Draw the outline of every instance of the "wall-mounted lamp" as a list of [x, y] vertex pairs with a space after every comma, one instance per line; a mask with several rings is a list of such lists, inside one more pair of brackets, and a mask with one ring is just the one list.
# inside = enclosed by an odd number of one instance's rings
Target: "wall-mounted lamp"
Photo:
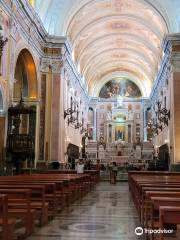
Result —
[[163, 128], [161, 124], [158, 123], [157, 118], [155, 119], [151, 119], [147, 124], [147, 129], [149, 129], [152, 133], [152, 135], [156, 135], [154, 134], [158, 135], [160, 129], [161, 132]]
[[75, 109], [73, 109], [73, 99], [71, 96], [71, 99], [70, 108], [69, 108], [65, 110], [64, 111], [64, 120], [68, 115], [72, 115], [75, 111]]
[[167, 126], [168, 126], [168, 123], [170, 119], [170, 110], [167, 110], [166, 107], [166, 103], [164, 108], [163, 109], [161, 102], [159, 101], [155, 104], [157, 104], [157, 109], [158, 107], [157, 112], [158, 120], [163, 123]]
[[[3, 50], [4, 47], [8, 40], [9, 39], [2, 37], [4, 36], [4, 32], [2, 27], [0, 24], [0, 67], [1, 65], [1, 61]], [[1, 76], [1, 71], [0, 74]]]

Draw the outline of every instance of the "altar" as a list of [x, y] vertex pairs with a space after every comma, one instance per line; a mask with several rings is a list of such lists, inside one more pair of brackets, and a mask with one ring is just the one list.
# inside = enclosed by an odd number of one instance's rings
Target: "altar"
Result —
[[128, 163], [129, 159], [129, 156], [112, 156], [111, 158], [111, 162], [115, 162], [119, 165], [125, 165], [123, 164]]

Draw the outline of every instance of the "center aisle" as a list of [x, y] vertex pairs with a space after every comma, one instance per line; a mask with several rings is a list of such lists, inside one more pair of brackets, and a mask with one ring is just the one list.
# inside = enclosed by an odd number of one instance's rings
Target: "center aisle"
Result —
[[107, 240], [137, 240], [136, 236], [134, 232], [135, 229], [138, 225], [138, 219], [137, 214], [130, 196], [128, 188], [128, 183], [118, 183], [115, 185], [111, 185], [107, 182], [103, 182], [98, 185], [94, 191], [90, 193], [80, 201], [77, 202], [62, 212], [58, 214], [56, 218], [47, 225], [39, 230], [35, 234], [28, 238], [28, 240], [97, 240], [101, 239]]

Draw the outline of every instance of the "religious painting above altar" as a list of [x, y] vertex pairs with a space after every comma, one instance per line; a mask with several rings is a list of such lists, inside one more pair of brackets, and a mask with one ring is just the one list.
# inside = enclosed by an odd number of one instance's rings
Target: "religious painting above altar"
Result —
[[121, 140], [119, 141], [125, 141], [125, 126], [116, 126], [115, 129], [115, 141]]
[[142, 97], [141, 91], [140, 90], [138, 86], [132, 81], [126, 78], [116, 78], [118, 79], [113, 79], [107, 82], [102, 88], [99, 94], [99, 97], [102, 98], [114, 98], [119, 96], [123, 97], [132, 98], [138, 98]]

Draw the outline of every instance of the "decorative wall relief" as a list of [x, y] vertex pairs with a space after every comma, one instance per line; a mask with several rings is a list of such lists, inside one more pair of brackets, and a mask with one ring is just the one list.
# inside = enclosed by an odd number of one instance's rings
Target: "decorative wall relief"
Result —
[[113, 79], [106, 83], [102, 88], [99, 94], [99, 97], [102, 98], [112, 98], [120, 96], [122, 97], [133, 98], [138, 98], [142, 97], [141, 91], [140, 90], [136, 84], [132, 81], [128, 79], [124, 78], [120, 78], [118, 79]]

